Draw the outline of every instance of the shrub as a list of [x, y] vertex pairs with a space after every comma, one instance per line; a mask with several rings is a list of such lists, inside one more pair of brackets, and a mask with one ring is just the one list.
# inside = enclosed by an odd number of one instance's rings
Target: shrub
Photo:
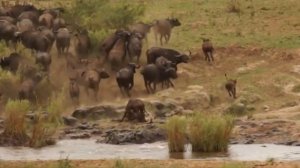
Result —
[[166, 128], [167, 132], [168, 142], [169, 152], [183, 152], [185, 151], [186, 135], [186, 119], [178, 116], [174, 116], [170, 118], [166, 124]]
[[231, 132], [233, 128], [233, 117], [229, 116], [230, 115], [225, 116], [217, 115], [210, 115], [196, 114], [190, 119], [189, 130], [189, 138], [192, 145], [192, 151], [197, 152], [223, 152], [227, 151], [227, 149]]
[[27, 112], [29, 109], [30, 105], [29, 101], [25, 100], [9, 100], [6, 105], [5, 108], [5, 113], [6, 117], [3, 136], [7, 138], [8, 139], [12, 139], [14, 142], [11, 143], [21, 144], [26, 143], [28, 139], [28, 137], [26, 133], [26, 125], [25, 116]]
[[49, 145], [56, 143], [51, 138], [54, 134], [56, 131], [55, 127], [54, 127], [49, 123], [47, 122], [45, 117], [40, 114], [39, 114], [34, 124], [33, 124], [31, 137], [30, 138], [29, 146], [32, 147], [37, 148]]

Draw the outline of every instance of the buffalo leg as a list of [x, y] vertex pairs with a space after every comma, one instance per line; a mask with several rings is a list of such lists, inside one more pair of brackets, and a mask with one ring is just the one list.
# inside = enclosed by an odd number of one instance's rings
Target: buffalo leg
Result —
[[148, 83], [145, 79], [144, 82], [148, 95], [150, 93], [149, 91], [148, 84]]
[[125, 90], [128, 97], [131, 97], [130, 90], [131, 89], [127, 88]]
[[126, 110], [121, 120], [122, 123], [125, 118], [126, 118], [128, 111]]
[[162, 38], [163, 40], [163, 35], [160, 35], [160, 41], [161, 45], [163, 45], [163, 41]]
[[209, 61], [209, 57], [207, 53], [205, 51], [204, 55], [205, 53], [205, 61]]
[[214, 59], [213, 54], [214, 53], [210, 52], [210, 56], [212, 61], [214, 62]]
[[236, 88], [234, 88], [233, 91], [233, 98], [236, 98]]
[[174, 87], [174, 85], [170, 79], [169, 80], [168, 78], [167, 83], [171, 85], [171, 87], [175, 88]]
[[166, 34], [165, 36], [166, 44], [169, 42], [171, 35], [172, 34]]
[[231, 92], [232, 91], [228, 91], [229, 96], [232, 97]]
[[156, 82], [153, 82], [153, 92], [151, 93], [155, 93], [156, 91]]

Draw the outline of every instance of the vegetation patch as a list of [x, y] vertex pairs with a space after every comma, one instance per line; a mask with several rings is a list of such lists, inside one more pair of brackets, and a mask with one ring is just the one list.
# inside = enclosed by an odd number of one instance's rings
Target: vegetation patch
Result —
[[171, 118], [170, 118], [166, 124], [166, 128], [167, 132], [168, 142], [169, 152], [183, 152], [185, 151], [186, 137], [186, 127], [187, 123], [184, 117], [175, 116]]
[[192, 146], [192, 152], [226, 152], [228, 147], [230, 135], [234, 126], [233, 120], [234, 121], [233, 117], [228, 115], [222, 116], [223, 115], [205, 114], [196, 114], [188, 118], [182, 118], [175, 116], [170, 118], [166, 125], [168, 137], [169, 151], [172, 152], [184, 152], [184, 146], [187, 142], [186, 141], [186, 134]]
[[5, 110], [5, 119], [4, 131], [1, 136], [0, 140], [0, 144], [3, 145], [8, 145], [19, 146], [28, 143], [29, 139], [30, 139], [26, 132], [26, 125], [25, 116], [27, 112], [29, 109], [30, 105], [29, 101], [24, 100], [18, 101], [20, 100], [12, 101], [14, 100], [9, 100], [6, 105]]
[[54, 133], [55, 133], [56, 129], [51, 125], [50, 125], [45, 116], [37, 115], [32, 121], [32, 123], [27, 121], [26, 115], [30, 108], [30, 103], [26, 100], [9, 100], [5, 107], [5, 118], [4, 131], [0, 138], [0, 146], [21, 146], [40, 147], [48, 145], [51, 145], [55, 143], [51, 138]]
[[195, 152], [223, 152], [227, 151], [230, 135], [232, 131], [234, 125], [233, 120], [234, 122], [233, 117], [228, 115], [224, 116], [220, 115], [211, 115], [197, 114], [191, 118], [189, 122], [190, 123], [189, 128], [189, 138], [192, 145], [192, 151]]

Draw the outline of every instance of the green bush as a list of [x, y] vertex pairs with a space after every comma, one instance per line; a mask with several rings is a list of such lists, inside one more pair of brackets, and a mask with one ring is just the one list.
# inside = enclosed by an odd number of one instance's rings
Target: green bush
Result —
[[189, 138], [192, 145], [192, 151], [195, 152], [223, 152], [227, 151], [230, 135], [232, 131], [234, 125], [233, 122], [234, 121], [232, 116], [227, 115], [227, 116], [216, 115], [212, 115], [196, 114], [190, 119], [189, 124]]
[[186, 120], [185, 118], [177, 116], [174, 116], [170, 118], [166, 124], [167, 135], [168, 137], [168, 142], [169, 152], [183, 152], [185, 151], [186, 137], [186, 124], [187, 126]]

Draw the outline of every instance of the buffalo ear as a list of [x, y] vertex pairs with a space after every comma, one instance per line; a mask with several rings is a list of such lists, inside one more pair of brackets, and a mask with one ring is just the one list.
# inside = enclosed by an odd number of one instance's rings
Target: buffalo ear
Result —
[[134, 67], [136, 67], [138, 69], [142, 66], [138, 64]]

